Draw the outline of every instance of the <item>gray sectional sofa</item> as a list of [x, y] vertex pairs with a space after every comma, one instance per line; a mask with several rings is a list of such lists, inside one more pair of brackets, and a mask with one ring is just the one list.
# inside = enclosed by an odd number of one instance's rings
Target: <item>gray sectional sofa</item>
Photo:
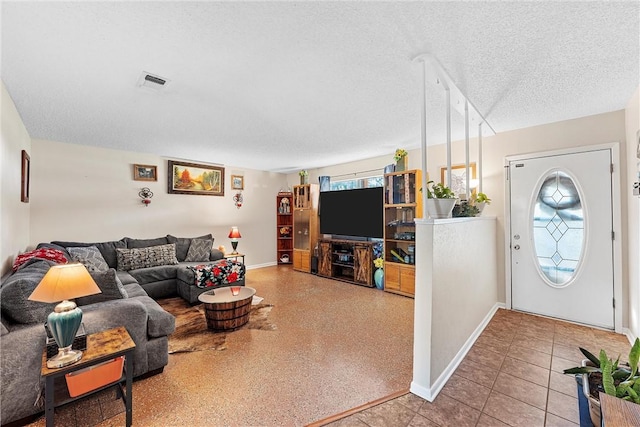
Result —
[[[212, 248], [213, 237], [209, 235], [196, 238], [180, 238], [169, 235], [155, 239], [138, 239], [126, 238], [116, 241], [94, 243], [57, 241], [39, 244], [37, 249], [52, 249], [57, 253], [61, 252], [70, 262], [78, 252], [98, 253], [98, 263], [107, 263], [101, 271], [92, 271], [92, 260], [85, 264], [104, 293], [75, 300], [83, 311], [83, 324], [87, 334], [124, 325], [136, 344], [134, 355], [134, 378], [161, 372], [168, 361], [168, 336], [175, 330], [175, 318], [161, 308], [155, 300], [178, 295], [193, 304], [201, 292], [208, 290], [194, 286], [194, 272], [187, 267], [203, 263], [204, 261], [184, 261], [192, 258], [190, 249], [195, 245], [194, 240], [210, 240], [206, 262], [211, 263], [223, 258], [223, 253]], [[31, 258], [0, 283], [1, 328], [0, 345], [1, 378], [0, 387], [0, 420], [3, 425], [44, 411], [41, 396], [44, 382], [39, 375], [46, 334], [43, 325], [55, 305], [29, 301], [28, 297], [50, 267], [57, 263], [48, 259]], [[173, 262], [164, 264], [158, 248], [174, 253]], [[151, 264], [161, 264], [149, 266], [135, 258], [146, 254], [153, 257]], [[242, 279], [233, 285], [244, 285], [244, 266], [242, 266]]]

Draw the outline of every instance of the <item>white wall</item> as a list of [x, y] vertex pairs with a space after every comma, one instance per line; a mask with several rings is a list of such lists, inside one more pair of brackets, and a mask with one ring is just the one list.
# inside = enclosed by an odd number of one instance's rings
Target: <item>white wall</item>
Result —
[[[232, 225], [238, 225], [242, 236], [237, 250], [246, 254], [246, 265], [253, 266], [276, 262], [276, 194], [281, 187], [286, 185], [286, 175], [229, 166], [225, 167], [225, 197], [212, 196], [167, 194], [167, 159], [160, 156], [34, 139], [32, 145], [31, 235], [29, 241], [31, 245], [54, 240], [91, 241], [117, 240], [125, 236], [137, 238], [152, 238], [170, 234], [180, 237], [191, 237], [212, 233], [215, 239], [214, 246], [223, 245], [230, 250], [231, 244], [227, 236]], [[133, 181], [133, 164], [157, 165], [158, 182]], [[243, 206], [239, 209], [235, 208], [230, 182], [230, 174], [244, 175]], [[148, 187], [154, 194], [151, 204], [146, 208], [137, 193], [144, 187]]]
[[632, 196], [632, 183], [640, 181], [640, 153], [636, 150], [640, 150], [638, 139], [640, 130], [640, 86], [629, 101], [625, 111], [626, 138], [628, 142], [627, 159], [627, 172], [628, 182], [623, 187], [623, 194], [626, 194], [628, 202], [628, 267], [629, 305], [629, 328], [632, 334], [636, 337], [640, 336], [640, 197]]
[[0, 155], [0, 186], [1, 190], [0, 205], [0, 276], [9, 271], [15, 256], [25, 249], [29, 241], [30, 204], [21, 202], [21, 152], [25, 149], [31, 155], [31, 140], [19, 114], [3, 82], [1, 82], [0, 129], [0, 142], [1, 146]]

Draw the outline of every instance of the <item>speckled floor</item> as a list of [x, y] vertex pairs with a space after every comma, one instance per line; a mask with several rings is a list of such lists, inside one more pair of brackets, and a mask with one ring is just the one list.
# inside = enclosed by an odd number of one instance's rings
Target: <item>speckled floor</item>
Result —
[[[230, 333], [227, 338], [227, 351], [204, 351], [171, 355], [163, 373], [133, 383], [133, 419], [136, 426], [297, 426], [304, 425], [408, 388], [412, 377], [413, 300], [381, 291], [292, 271], [288, 266], [248, 270], [246, 284], [256, 289], [263, 302], [275, 305], [269, 315], [269, 321], [277, 326], [276, 331], [240, 330]], [[56, 425], [72, 426], [99, 425], [124, 425], [124, 412], [100, 422], [122, 408], [122, 404], [108, 393], [57, 409]], [[41, 426], [45, 423], [42, 417], [31, 425]]]
[[[506, 310], [500, 309], [432, 404], [410, 393], [397, 393], [408, 389], [412, 376], [413, 300], [383, 292], [296, 272], [284, 267], [270, 267], [248, 271], [247, 285], [255, 288], [264, 301], [274, 305], [268, 319], [277, 326], [277, 331], [241, 330], [229, 334], [226, 351], [209, 351], [172, 355], [164, 373], [134, 383], [134, 426], [300, 426], [306, 424], [361, 427], [444, 426], [575, 426], [579, 424], [576, 386], [574, 379], [561, 373], [563, 369], [578, 365], [583, 358], [578, 349], [579, 345], [596, 352], [602, 347], [611, 355], [627, 355], [630, 347], [626, 337], [613, 333]], [[58, 409], [56, 426], [124, 426], [123, 404], [111, 393], [104, 393]], [[365, 404], [395, 393], [398, 397], [373, 406]], [[44, 426], [43, 417], [31, 425]]]

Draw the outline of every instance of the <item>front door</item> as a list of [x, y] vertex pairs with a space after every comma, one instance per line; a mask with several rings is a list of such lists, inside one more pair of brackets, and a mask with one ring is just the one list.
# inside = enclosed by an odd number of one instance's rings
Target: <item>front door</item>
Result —
[[514, 160], [509, 162], [511, 287], [513, 309], [610, 329], [614, 329], [613, 235], [611, 149], [598, 149], [593, 151]]

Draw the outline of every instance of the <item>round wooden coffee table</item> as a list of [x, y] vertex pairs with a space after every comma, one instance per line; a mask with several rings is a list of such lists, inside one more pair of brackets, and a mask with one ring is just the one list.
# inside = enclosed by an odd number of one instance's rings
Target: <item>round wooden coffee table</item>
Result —
[[208, 329], [219, 331], [232, 331], [239, 328], [248, 322], [252, 304], [252, 300], [257, 290], [250, 287], [240, 286], [229, 286], [220, 288], [205, 292], [199, 295], [198, 298], [204, 305], [207, 324]]

